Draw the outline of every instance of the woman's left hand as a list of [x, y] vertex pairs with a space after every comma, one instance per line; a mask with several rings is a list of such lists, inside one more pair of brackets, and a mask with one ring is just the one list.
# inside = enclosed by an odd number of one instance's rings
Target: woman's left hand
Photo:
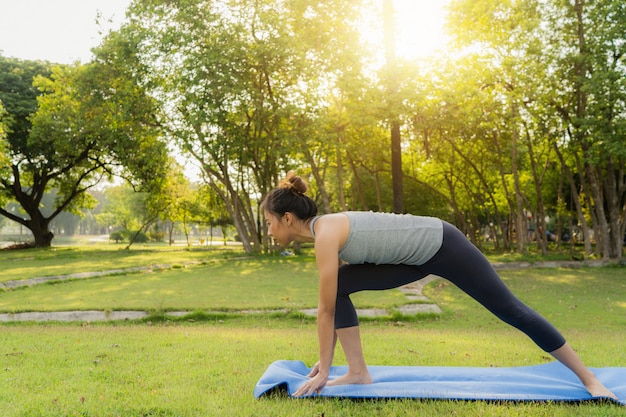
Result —
[[322, 390], [326, 385], [328, 381], [328, 375], [325, 375], [317, 371], [317, 374], [310, 379], [301, 386], [294, 394], [295, 398], [296, 397], [315, 394], [320, 394]]
[[311, 378], [315, 376], [319, 373], [319, 368], [320, 364], [319, 360], [312, 368], [307, 377]]

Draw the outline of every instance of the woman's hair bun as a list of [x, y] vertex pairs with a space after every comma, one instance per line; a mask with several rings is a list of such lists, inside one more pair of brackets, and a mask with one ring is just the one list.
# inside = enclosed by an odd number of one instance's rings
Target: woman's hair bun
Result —
[[289, 171], [285, 179], [281, 182], [280, 187], [287, 189], [293, 192], [299, 194], [303, 194], [307, 192], [308, 187], [305, 181], [293, 171]]
[[291, 212], [297, 217], [301, 219], [309, 219], [317, 215], [317, 206], [315, 202], [305, 194], [308, 188], [307, 184], [301, 177], [290, 171], [278, 187], [270, 191], [264, 199], [262, 203], [263, 210], [268, 211], [279, 218], [287, 212]]

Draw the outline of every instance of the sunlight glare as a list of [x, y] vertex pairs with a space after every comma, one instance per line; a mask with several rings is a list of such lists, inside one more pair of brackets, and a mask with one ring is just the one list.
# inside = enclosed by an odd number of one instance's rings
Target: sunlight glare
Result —
[[[396, 26], [395, 36], [396, 56], [402, 59], [413, 61], [422, 59], [432, 56], [445, 49], [447, 39], [444, 32], [445, 10], [449, 0], [393, 0], [395, 22]], [[361, 25], [361, 32], [364, 42], [379, 50], [381, 55], [384, 55], [383, 44], [382, 5], [384, 0], [376, 0], [365, 3]]]

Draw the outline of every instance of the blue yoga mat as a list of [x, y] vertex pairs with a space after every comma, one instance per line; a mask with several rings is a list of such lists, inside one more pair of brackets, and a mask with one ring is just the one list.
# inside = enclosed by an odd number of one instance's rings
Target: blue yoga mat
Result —
[[[571, 371], [557, 361], [537, 366], [497, 368], [461, 367], [379, 366], [370, 366], [369, 371], [375, 383], [367, 385], [328, 386], [317, 396], [361, 399], [400, 398], [458, 400], [515, 401], [561, 401], [576, 402], [604, 399], [592, 397]], [[307, 378], [310, 369], [303, 362], [282, 360], [271, 364], [255, 386], [254, 393], [256, 399], [276, 390], [284, 390], [291, 396]], [[591, 368], [604, 385], [618, 396], [620, 404], [626, 405], [626, 368]], [[343, 375], [348, 369], [344, 366], [331, 367], [330, 379]]]

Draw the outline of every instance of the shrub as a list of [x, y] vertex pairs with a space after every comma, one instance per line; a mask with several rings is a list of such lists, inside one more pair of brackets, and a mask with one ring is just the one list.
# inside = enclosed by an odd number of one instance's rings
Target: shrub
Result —
[[115, 240], [115, 243], [119, 243], [124, 241], [127, 235], [127, 232], [123, 230], [119, 230], [111, 233], [110, 234], [109, 239], [111, 240]]
[[160, 242], [164, 241], [165, 235], [165, 233], [160, 231], [152, 231], [148, 233], [148, 237], [151, 238], [149, 239], [155, 242]]
[[135, 236], [136, 233], [137, 235], [133, 241], [136, 243], [145, 243], [149, 241], [149, 237], [142, 231], [141, 231], [137, 234], [137, 232], [133, 232], [132, 231], [131, 236]]

